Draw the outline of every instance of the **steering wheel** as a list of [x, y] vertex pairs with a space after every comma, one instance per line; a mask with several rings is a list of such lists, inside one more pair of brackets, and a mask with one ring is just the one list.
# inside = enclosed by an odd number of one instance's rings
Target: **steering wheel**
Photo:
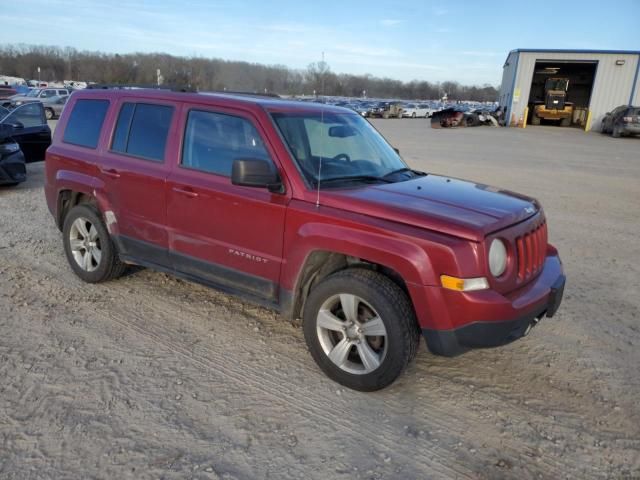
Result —
[[336, 161], [342, 158], [344, 158], [347, 162], [351, 162], [351, 160], [348, 154], [344, 153], [340, 153], [331, 159]]

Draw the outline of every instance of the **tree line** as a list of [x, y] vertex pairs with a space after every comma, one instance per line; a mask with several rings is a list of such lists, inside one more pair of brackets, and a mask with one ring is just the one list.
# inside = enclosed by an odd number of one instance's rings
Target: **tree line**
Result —
[[107, 84], [157, 85], [159, 69], [163, 84], [197, 89], [202, 91], [217, 90], [263, 92], [293, 95], [326, 95], [360, 97], [411, 99], [439, 99], [446, 93], [451, 100], [496, 101], [498, 94], [497, 88], [490, 85], [475, 86], [463, 85], [455, 81], [435, 82], [416, 80], [405, 82], [389, 78], [376, 77], [369, 74], [357, 75], [333, 72], [326, 62], [311, 63], [306, 70], [299, 70], [280, 65], [267, 65], [210, 58], [173, 56], [165, 53], [144, 53], [114, 54], [98, 52], [82, 51], [69, 47], [39, 46], [19, 44], [0, 46], [0, 74], [38, 80], [38, 71], [42, 81], [75, 80]]

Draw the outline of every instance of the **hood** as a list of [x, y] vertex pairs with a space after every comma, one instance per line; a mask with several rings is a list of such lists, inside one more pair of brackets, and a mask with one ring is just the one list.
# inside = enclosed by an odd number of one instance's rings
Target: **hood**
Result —
[[348, 210], [363, 214], [439, 232], [476, 241], [482, 241], [485, 236], [531, 217], [539, 211], [539, 205], [535, 199], [497, 188], [458, 179], [434, 175], [429, 175], [406, 181], [379, 185], [370, 185], [360, 188], [344, 190], [323, 190], [321, 197], [321, 204], [343, 209], [348, 205]]

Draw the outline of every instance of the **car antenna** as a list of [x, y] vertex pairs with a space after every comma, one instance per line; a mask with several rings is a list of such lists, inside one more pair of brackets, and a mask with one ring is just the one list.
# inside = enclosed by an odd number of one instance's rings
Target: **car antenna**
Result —
[[[323, 143], [324, 137], [322, 137], [323, 139], [321, 142], [321, 148], [318, 168], [317, 189], [316, 207], [320, 207], [320, 195], [322, 166], [323, 152], [323, 147], [324, 147]], [[324, 104], [322, 104], [321, 111], [321, 129], [324, 124]]]

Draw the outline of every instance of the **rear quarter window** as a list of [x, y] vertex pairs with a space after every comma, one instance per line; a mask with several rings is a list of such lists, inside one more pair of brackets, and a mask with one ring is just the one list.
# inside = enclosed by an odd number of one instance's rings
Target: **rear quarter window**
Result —
[[95, 149], [98, 144], [100, 134], [109, 105], [109, 100], [79, 99], [74, 105], [64, 132], [63, 138], [63, 142], [67, 143]]

